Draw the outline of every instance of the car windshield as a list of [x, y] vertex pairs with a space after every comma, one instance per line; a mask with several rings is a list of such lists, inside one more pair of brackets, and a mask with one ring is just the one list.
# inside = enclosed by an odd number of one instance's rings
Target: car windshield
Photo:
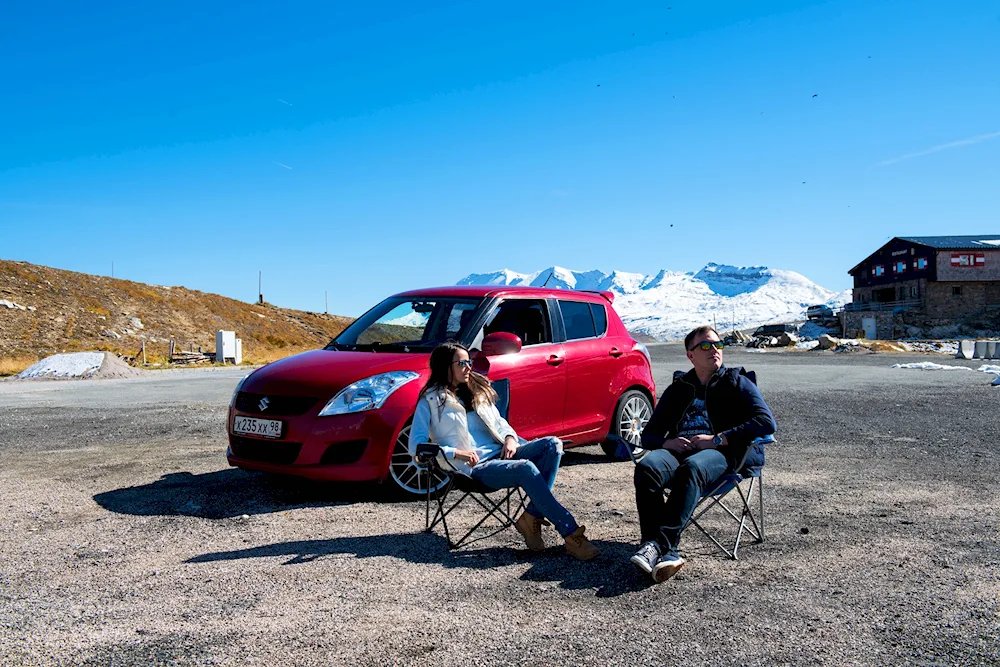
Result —
[[482, 300], [478, 298], [432, 297], [390, 297], [366, 313], [347, 328], [325, 348], [331, 350], [351, 350], [385, 352], [427, 352], [446, 340], [459, 340], [465, 335]]

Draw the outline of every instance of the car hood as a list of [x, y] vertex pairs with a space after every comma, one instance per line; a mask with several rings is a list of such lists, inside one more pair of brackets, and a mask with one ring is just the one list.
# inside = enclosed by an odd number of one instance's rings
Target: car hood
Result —
[[285, 395], [311, 396], [327, 400], [347, 385], [370, 376], [390, 371], [409, 370], [418, 372], [425, 377], [429, 376], [428, 362], [430, 353], [383, 353], [339, 351], [321, 349], [294, 355], [269, 364], [255, 371], [244, 384], [241, 390], [254, 393], [269, 393]]

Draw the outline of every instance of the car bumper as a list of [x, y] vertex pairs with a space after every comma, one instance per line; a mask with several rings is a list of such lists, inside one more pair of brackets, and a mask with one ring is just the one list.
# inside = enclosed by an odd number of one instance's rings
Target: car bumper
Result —
[[399, 432], [409, 415], [407, 410], [382, 407], [382, 409], [353, 414], [327, 417], [308, 416], [294, 417], [276, 417], [286, 422], [282, 439], [270, 439], [239, 435], [232, 433], [233, 418], [238, 415], [257, 417], [264, 416], [230, 410], [228, 422], [229, 445], [226, 452], [229, 465], [243, 469], [289, 475], [324, 481], [367, 481], [384, 479], [387, 475], [391, 451]]

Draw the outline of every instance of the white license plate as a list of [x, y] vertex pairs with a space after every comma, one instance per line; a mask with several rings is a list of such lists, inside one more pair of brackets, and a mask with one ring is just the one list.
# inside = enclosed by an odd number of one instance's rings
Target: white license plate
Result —
[[238, 416], [234, 418], [233, 429], [233, 433], [254, 435], [269, 438], [280, 438], [282, 434], [283, 422], [280, 420], [270, 420]]

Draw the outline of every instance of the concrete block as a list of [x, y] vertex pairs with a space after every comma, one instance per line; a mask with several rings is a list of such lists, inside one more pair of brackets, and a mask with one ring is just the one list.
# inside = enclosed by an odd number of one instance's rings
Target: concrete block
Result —
[[973, 358], [976, 359], [976, 358], [981, 359], [987, 358], [987, 341], [975, 341], [974, 346]]
[[997, 359], [1000, 355], [1000, 350], [997, 349], [1000, 348], [1000, 343], [997, 341], [987, 341], [987, 347], [986, 358], [993, 359]]
[[974, 351], [974, 341], [968, 340], [960, 340], [958, 343], [958, 351], [955, 358], [968, 359], [972, 359]]

